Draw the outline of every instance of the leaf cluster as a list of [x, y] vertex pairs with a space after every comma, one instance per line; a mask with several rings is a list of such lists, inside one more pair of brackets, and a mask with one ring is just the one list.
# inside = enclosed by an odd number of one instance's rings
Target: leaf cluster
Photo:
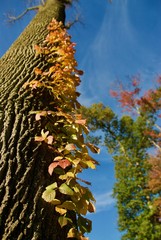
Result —
[[[89, 108], [82, 108], [82, 112], [87, 119], [91, 128], [93, 131], [102, 130], [104, 134], [104, 143], [109, 152], [113, 154], [113, 158], [115, 165], [115, 172], [116, 182], [114, 186], [114, 196], [117, 200], [117, 205], [119, 216], [118, 223], [120, 231], [123, 231], [122, 239], [159, 239], [161, 236], [161, 229], [156, 212], [156, 208], [160, 203], [160, 201], [155, 201], [156, 196], [149, 187], [149, 172], [151, 169], [151, 163], [148, 161], [149, 157], [147, 150], [153, 146], [151, 139], [147, 133], [152, 131], [155, 121], [151, 114], [143, 114], [136, 117], [134, 119], [128, 115], [123, 115], [120, 119], [115, 115], [110, 108], [106, 107], [99, 103], [93, 105]], [[159, 188], [159, 180], [157, 177], [157, 182], [155, 179], [155, 187]], [[152, 204], [154, 200], [155, 204]]]
[[[52, 161], [48, 167], [48, 173], [53, 179], [53, 183], [46, 187], [46, 189], [43, 193], [42, 198], [47, 202], [51, 204], [55, 207], [55, 210], [59, 216], [58, 221], [61, 227], [69, 226], [69, 230], [67, 238], [73, 238], [83, 240], [88, 239], [83, 235], [87, 232], [90, 232], [92, 227], [91, 221], [83, 216], [87, 214], [87, 212], [94, 212], [95, 210], [94, 204], [95, 200], [91, 192], [86, 185], [90, 185], [90, 183], [77, 177], [79, 173], [88, 168], [95, 169], [98, 162], [93, 159], [88, 153], [88, 149], [94, 152], [99, 152], [99, 149], [90, 143], [84, 141], [84, 134], [87, 134], [89, 131], [86, 125], [86, 121], [76, 110], [81, 106], [77, 100], [79, 94], [76, 89], [80, 82], [80, 76], [84, 73], [77, 69], [77, 63], [74, 57], [75, 50], [74, 48], [75, 44], [71, 42], [71, 38], [61, 23], [53, 19], [48, 28], [49, 33], [41, 46], [37, 45], [35, 46], [36, 56], [42, 58], [46, 65], [45, 70], [37, 67], [35, 69], [35, 79], [24, 86], [25, 88], [29, 87], [35, 95], [44, 97], [48, 102], [48, 109], [40, 109], [30, 113], [35, 115], [35, 121], [40, 122], [42, 127], [40, 134], [41, 135], [35, 136], [35, 141], [44, 145], [54, 156]], [[75, 214], [75, 220], [74, 222], [72, 216], [71, 212]]]

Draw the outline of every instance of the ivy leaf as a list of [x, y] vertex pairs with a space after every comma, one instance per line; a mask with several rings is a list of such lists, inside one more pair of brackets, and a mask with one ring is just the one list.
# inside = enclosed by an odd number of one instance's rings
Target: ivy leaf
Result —
[[54, 170], [59, 164], [60, 163], [56, 161], [52, 163], [51, 163], [48, 168], [48, 171], [50, 175], [52, 175]]
[[72, 134], [71, 137], [73, 140], [78, 140], [78, 138], [76, 134]]
[[92, 169], [96, 169], [96, 165], [92, 162], [94, 161], [86, 161], [85, 163], [88, 167]]
[[47, 186], [46, 189], [47, 190], [52, 190], [56, 188], [57, 188], [57, 182], [55, 182], [52, 184]]
[[58, 219], [58, 221], [61, 227], [62, 228], [68, 224], [68, 219], [64, 216], [60, 216]]
[[81, 70], [79, 70], [75, 69], [75, 72], [79, 75], [83, 75], [85, 73]]
[[42, 198], [47, 202], [51, 202], [55, 199], [56, 193], [56, 191], [52, 189], [47, 189], [49, 190], [45, 190], [42, 195]]
[[90, 143], [86, 143], [86, 144], [93, 153], [98, 153], [99, 155], [100, 151], [100, 148], [97, 147]]
[[87, 215], [85, 214], [87, 214], [88, 206], [87, 201], [85, 199], [81, 198], [80, 201], [76, 202], [76, 209], [79, 214]]
[[58, 220], [59, 223], [61, 227], [62, 227], [68, 224], [68, 222], [72, 224], [73, 222], [74, 221], [70, 218], [65, 216], [60, 216]]
[[40, 136], [35, 136], [35, 140], [36, 142], [40, 142], [44, 141], [44, 138]]
[[47, 137], [47, 143], [50, 145], [52, 145], [54, 139], [55, 138], [51, 135]]
[[54, 158], [54, 161], [58, 161], [63, 159], [63, 157], [62, 156], [58, 156]]
[[67, 238], [77, 238], [78, 232], [75, 228], [71, 228], [68, 233]]
[[75, 120], [75, 123], [82, 125], [85, 125], [86, 123], [86, 119], [77, 119], [79, 120]]
[[89, 130], [87, 126], [83, 125], [81, 125], [81, 126], [83, 130], [86, 135], [89, 134]]
[[96, 211], [95, 207], [93, 203], [89, 202], [88, 207], [88, 211], [91, 213]]
[[81, 231], [83, 233], [87, 232], [87, 233], [91, 232], [92, 228], [92, 223], [89, 219], [85, 218], [80, 215], [79, 215], [78, 219], [78, 223]]
[[64, 159], [60, 161], [59, 162], [59, 166], [64, 169], [71, 165], [71, 163], [68, 159]]
[[68, 195], [72, 195], [70, 196], [74, 195], [74, 193], [72, 189], [65, 183], [64, 183], [59, 187], [59, 191], [62, 193]]
[[76, 149], [75, 145], [73, 144], [67, 144], [65, 148], [66, 149], [70, 151], [72, 151]]
[[34, 70], [34, 71], [36, 75], [41, 75], [42, 74], [42, 70], [36, 67]]
[[41, 131], [41, 135], [44, 139], [44, 141], [47, 137], [49, 133], [49, 131], [44, 132], [43, 128]]
[[69, 210], [73, 210], [74, 211], [76, 207], [76, 205], [71, 201], [66, 201], [59, 206]]
[[64, 180], [68, 179], [69, 178], [75, 178], [75, 174], [74, 173], [69, 171], [69, 172], [66, 173], [66, 174], [59, 176], [59, 179]]
[[60, 205], [61, 203], [62, 202], [58, 199], [53, 199], [55, 200], [52, 200], [51, 204], [54, 205]]
[[59, 213], [60, 215], [64, 215], [67, 211], [67, 210], [57, 206], [55, 207], [55, 211]]

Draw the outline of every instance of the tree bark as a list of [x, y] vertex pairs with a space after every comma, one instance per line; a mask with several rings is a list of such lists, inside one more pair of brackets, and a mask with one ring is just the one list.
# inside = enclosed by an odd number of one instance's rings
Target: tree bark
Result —
[[34, 137], [40, 132], [40, 127], [36, 121], [34, 116], [30, 115], [30, 111], [47, 108], [48, 102], [47, 96], [42, 95], [36, 98], [30, 90], [22, 90], [23, 84], [34, 79], [34, 67], [45, 69], [43, 58], [35, 57], [34, 45], [43, 42], [47, 34], [47, 27], [53, 18], [64, 23], [65, 17], [65, 7], [61, 0], [47, 0], [45, 6], [42, 6], [35, 17], [20, 36], [0, 60], [0, 147], [1, 151], [0, 166], [0, 239], [5, 240], [53, 240], [66, 239], [67, 228], [61, 229], [57, 222], [57, 215], [54, 211], [53, 207], [45, 202], [41, 196], [46, 186], [53, 182], [53, 177], [51, 178], [47, 171], [48, 166], [54, 157], [46, 149], [43, 145], [39, 145], [34, 142]]

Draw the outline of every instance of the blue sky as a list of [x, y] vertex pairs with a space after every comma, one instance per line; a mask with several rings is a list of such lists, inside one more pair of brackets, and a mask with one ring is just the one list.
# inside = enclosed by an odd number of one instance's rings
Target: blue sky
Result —
[[[140, 76], [143, 86], [151, 87], [157, 77], [161, 72], [161, 46], [160, 42], [161, 36], [161, 0], [113, 0], [112, 5], [106, 0], [81, 0], [74, 10], [68, 10], [67, 14], [68, 18], [73, 18], [75, 13], [80, 13], [83, 24], [76, 24], [70, 31], [73, 41], [77, 43], [76, 50], [76, 56], [80, 69], [85, 71], [79, 91], [81, 92], [80, 102], [85, 105], [89, 105], [95, 102], [101, 102], [112, 107], [115, 111], [119, 112], [119, 105], [109, 96], [109, 90], [115, 87], [117, 80], [122, 81], [126, 84], [131, 76], [138, 75]], [[115, 207], [115, 201], [111, 196], [113, 185], [115, 181], [114, 174], [114, 166], [111, 158], [107, 153], [106, 149], [102, 149], [101, 153], [95, 157], [102, 164], [94, 171], [86, 171], [84, 174], [85, 179], [92, 182], [92, 189], [97, 201], [97, 213], [89, 215], [93, 222], [93, 231], [89, 236], [91, 240], [119, 240], [121, 236], [117, 229], [117, 211]], [[0, 13], [0, 55], [1, 57], [8, 48], [17, 37], [32, 18], [33, 13], [29, 13], [25, 18], [13, 24], [9, 25], [5, 23], [5, 14], [11, 11], [16, 14], [20, 13], [25, 6], [25, 1], [21, 0], [1, 0]]]

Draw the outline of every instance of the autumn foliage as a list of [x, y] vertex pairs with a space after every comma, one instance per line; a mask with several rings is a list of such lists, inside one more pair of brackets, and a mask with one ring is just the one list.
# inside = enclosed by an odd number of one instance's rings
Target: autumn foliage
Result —
[[161, 112], [161, 77], [158, 77], [156, 84], [156, 88], [148, 90], [142, 95], [140, 93], [141, 89], [139, 86], [139, 81], [132, 81], [131, 87], [134, 89], [132, 91], [124, 90], [121, 85], [119, 90], [115, 91], [111, 91], [111, 95], [116, 98], [120, 102], [123, 109], [127, 110], [132, 113], [134, 113], [143, 118], [146, 119], [146, 124], [144, 132], [144, 136], [149, 140], [151, 148], [154, 149], [152, 154], [149, 155], [149, 159], [148, 161], [150, 165], [150, 169], [148, 172], [148, 185], [147, 187], [155, 196], [152, 204], [155, 210], [155, 214], [157, 221], [161, 221], [161, 195], [160, 197], [161, 191], [161, 128], [160, 124]]
[[[35, 79], [32, 81], [24, 85], [24, 88], [30, 88], [33, 94], [46, 94], [48, 103], [48, 109], [40, 109], [30, 113], [35, 115], [35, 121], [39, 122], [41, 127], [39, 135], [35, 136], [35, 141], [39, 144], [43, 144], [48, 151], [52, 153], [53, 158], [48, 168], [48, 173], [53, 179], [53, 183], [47, 186], [43, 193], [42, 198], [47, 202], [55, 206], [55, 210], [59, 216], [58, 221], [61, 227], [70, 226], [67, 238], [72, 238], [84, 240], [89, 239], [84, 236], [85, 232], [90, 232], [92, 227], [90, 220], [84, 217], [88, 212], [94, 212], [95, 210], [94, 204], [95, 200], [92, 194], [86, 185], [90, 184], [88, 181], [78, 178], [78, 174], [82, 172], [85, 169], [90, 168], [95, 169], [98, 162], [88, 155], [88, 148], [95, 153], [100, 151], [90, 143], [84, 141], [84, 134], [88, 134], [88, 129], [86, 125], [86, 120], [82, 118], [81, 114], [77, 114], [77, 109], [81, 106], [77, 100], [79, 94], [76, 89], [80, 82], [80, 76], [84, 73], [77, 69], [77, 63], [74, 57], [75, 49], [74, 50], [75, 44], [71, 42], [70, 37], [61, 22], [54, 20], [49, 24], [48, 29], [49, 33], [41, 46], [35, 46], [36, 56], [42, 58], [46, 61], [46, 66], [45, 70], [37, 67], [35, 69]], [[75, 214], [75, 221], [71, 218], [73, 211]]]
[[[117, 88], [110, 91], [111, 95], [115, 98], [121, 107], [122, 112], [119, 111], [119, 115], [107, 106], [107, 107], [100, 103], [91, 105], [90, 108], [82, 107], [82, 113], [87, 118], [90, 129], [94, 132], [93, 139], [106, 146], [108, 151], [112, 156], [114, 162], [115, 172], [115, 182], [113, 190], [113, 195], [116, 199], [116, 203], [118, 214], [118, 224], [119, 230], [123, 232], [122, 240], [136, 239], [140, 240], [145, 239], [149, 240], [153, 239], [156, 240], [161, 239], [161, 166], [160, 162], [161, 154], [161, 128], [160, 124], [161, 112], [161, 82], [159, 76], [155, 89], [146, 90], [144, 94], [139, 78], [135, 77], [131, 81], [126, 88], [123, 84], [119, 84]], [[101, 129], [101, 138], [98, 136]], [[95, 137], [97, 134], [97, 140]]]

